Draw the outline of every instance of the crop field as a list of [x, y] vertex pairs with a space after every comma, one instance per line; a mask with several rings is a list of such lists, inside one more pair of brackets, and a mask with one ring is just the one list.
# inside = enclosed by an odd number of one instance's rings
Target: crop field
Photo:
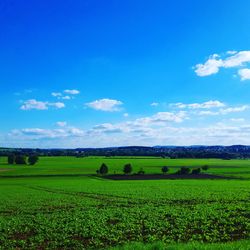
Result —
[[[91, 157], [84, 158], [64, 157], [41, 157], [38, 164], [34, 166], [14, 166], [6, 164], [6, 158], [0, 158], [0, 249], [104, 249], [113, 247], [119, 249], [168, 249], [200, 249], [249, 249], [250, 215], [250, 160], [186, 159], [169, 159], [140, 157], [134, 158], [119, 157], [113, 158]], [[209, 165], [208, 173], [235, 177], [235, 179], [225, 180], [178, 180], [114, 181], [92, 176], [104, 161], [108, 165], [110, 173], [122, 173], [123, 164], [131, 163], [135, 173], [142, 167], [146, 173], [160, 173], [162, 166], [169, 166], [170, 172], [174, 172], [182, 166], [193, 167]]]

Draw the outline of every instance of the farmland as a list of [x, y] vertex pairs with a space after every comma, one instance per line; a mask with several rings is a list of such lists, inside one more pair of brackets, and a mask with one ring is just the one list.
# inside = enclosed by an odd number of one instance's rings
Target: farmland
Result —
[[[150, 250], [151, 245], [163, 250], [167, 245], [174, 247], [170, 249], [185, 249], [183, 243], [188, 243], [185, 247], [203, 249], [218, 249], [248, 249], [250, 224], [249, 220], [250, 212], [249, 204], [250, 184], [250, 160], [187, 159], [168, 159], [148, 157], [138, 157], [134, 158], [118, 157], [109, 158], [95, 157], [76, 158], [72, 157], [41, 157], [38, 164], [34, 166], [28, 166], [6, 165], [6, 157], [1, 157], [0, 162], [0, 248], [7, 249], [19, 248], [30, 249], [92, 248], [96, 249], [114, 247], [120, 248], [124, 245], [132, 244], [129, 249], [135, 249], [136, 244], [148, 244]], [[209, 168], [207, 173], [225, 176], [236, 177], [236, 179], [226, 180], [158, 180], [136, 181], [114, 181], [101, 178], [93, 175], [103, 162], [108, 165], [110, 173], [122, 173], [123, 164], [132, 163], [134, 173], [142, 167], [146, 173], [160, 173], [162, 166], [169, 166], [171, 174], [175, 172], [184, 165], [193, 168], [207, 164]]]

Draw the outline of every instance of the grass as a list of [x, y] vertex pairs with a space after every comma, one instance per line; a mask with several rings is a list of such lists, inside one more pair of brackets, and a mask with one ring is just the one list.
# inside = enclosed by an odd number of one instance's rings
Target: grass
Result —
[[99, 168], [102, 163], [106, 163], [109, 167], [109, 173], [122, 173], [123, 166], [127, 163], [131, 163], [133, 167], [134, 172], [138, 172], [141, 167], [145, 170], [146, 173], [161, 173], [161, 167], [166, 165], [170, 167], [170, 173], [176, 172], [180, 167], [185, 166], [193, 168], [202, 166], [203, 165], [208, 165], [209, 169], [207, 173], [245, 178], [250, 178], [250, 160], [231, 160], [209, 159], [168, 159], [148, 157], [121, 157], [117, 158], [93, 157], [80, 158], [70, 157], [40, 157], [39, 163], [36, 165], [31, 167], [27, 166], [6, 165], [7, 159], [4, 157], [0, 157], [0, 169], [8, 171], [0, 171], [0, 176], [34, 175], [72, 175], [91, 174], [95, 174], [97, 169]]
[[[250, 160], [244, 160], [192, 160], [173, 160], [157, 158], [121, 158], [115, 159], [95, 157], [82, 158], [64, 157], [43, 157], [36, 166], [9, 166], [5, 164], [6, 158], [1, 158], [0, 169], [12, 169], [0, 173], [1, 176], [12, 176], [12, 178], [0, 178], [0, 249], [106, 249], [112, 247], [116, 249], [248, 249], [249, 244], [250, 216], [249, 202], [250, 184], [249, 178]], [[147, 173], [160, 172], [160, 166], [165, 165], [171, 166], [172, 172], [181, 166], [188, 166], [195, 167], [208, 164], [210, 173], [240, 176], [246, 178], [237, 180], [160, 180], [138, 181], [115, 181], [89, 176], [76, 176], [80, 174], [93, 174], [102, 162], [106, 163], [112, 171], [120, 172], [123, 164], [130, 162], [136, 171], [142, 166]]]

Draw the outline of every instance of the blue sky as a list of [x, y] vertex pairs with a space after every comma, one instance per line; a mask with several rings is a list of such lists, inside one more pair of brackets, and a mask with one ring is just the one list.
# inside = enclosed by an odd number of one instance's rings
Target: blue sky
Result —
[[129, 145], [139, 145], [250, 144], [250, 46], [250, 20], [249, 15], [250, 3], [244, 0], [232, 1], [156, 1], [93, 1], [9, 1], [3, 0], [0, 4], [0, 94], [1, 119], [0, 128], [0, 146], [21, 147], [95, 147]]

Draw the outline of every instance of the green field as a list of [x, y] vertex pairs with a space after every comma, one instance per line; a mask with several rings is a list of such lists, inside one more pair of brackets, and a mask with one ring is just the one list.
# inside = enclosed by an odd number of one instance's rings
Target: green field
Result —
[[[6, 158], [0, 158], [0, 249], [76, 249], [91, 248], [96, 249], [114, 247], [125, 249], [168, 249], [201, 249], [249, 249], [250, 213], [250, 160], [187, 159], [137, 158], [113, 158], [91, 157], [85, 158], [63, 157], [42, 157], [36, 166], [14, 166], [6, 164]], [[195, 167], [207, 164], [209, 168], [208, 173], [236, 177], [238, 179], [224, 180], [167, 180], [133, 181], [113, 181], [91, 176], [103, 162], [107, 164], [111, 173], [121, 173], [124, 163], [131, 163], [136, 173], [142, 166], [146, 173], [160, 173], [161, 167], [165, 165], [170, 166], [170, 172], [174, 172], [182, 166]]]

